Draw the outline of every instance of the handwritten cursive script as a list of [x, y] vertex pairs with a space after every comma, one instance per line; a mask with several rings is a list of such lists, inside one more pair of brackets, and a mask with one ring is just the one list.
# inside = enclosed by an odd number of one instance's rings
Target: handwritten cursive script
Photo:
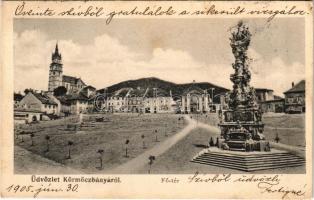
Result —
[[95, 6], [91, 4], [82, 4], [76, 7], [54, 9], [47, 7], [34, 6], [25, 2], [23, 2], [17, 6], [14, 12], [15, 16], [44, 17], [62, 16], [77, 17], [93, 17], [98, 18], [103, 17], [107, 25], [111, 23], [114, 18], [119, 17], [132, 17], [137, 16], [156, 17], [165, 16], [169, 17], [174, 16], [212, 16], [210, 15], [219, 16], [217, 15], [226, 16], [246, 15], [249, 16], [262, 15], [268, 17], [267, 20], [269, 22], [278, 16], [303, 16], [309, 14], [306, 10], [298, 8], [296, 5], [287, 6], [277, 9], [265, 7], [262, 3], [260, 7], [256, 7], [251, 9], [247, 6], [228, 7], [228, 5], [218, 8], [214, 3], [210, 3], [202, 9], [196, 10], [189, 8], [184, 9], [180, 8], [175, 8], [174, 5], [163, 6], [159, 5], [153, 6], [139, 6], [135, 5], [134, 7], [123, 9], [119, 9], [111, 10], [101, 6]]
[[227, 182], [231, 180], [231, 174], [218, 174], [214, 175], [204, 174], [199, 174], [198, 170], [193, 176], [188, 177], [188, 183], [201, 183], [199, 182], [208, 183], [214, 183]]
[[282, 197], [280, 198], [284, 199], [288, 197], [288, 195], [293, 195], [299, 197], [306, 195], [305, 194], [305, 189], [306, 185], [301, 189], [295, 189], [282, 186], [280, 184], [276, 184], [268, 182], [262, 182], [258, 183], [258, 188], [262, 190], [262, 193], [278, 193], [282, 194]]

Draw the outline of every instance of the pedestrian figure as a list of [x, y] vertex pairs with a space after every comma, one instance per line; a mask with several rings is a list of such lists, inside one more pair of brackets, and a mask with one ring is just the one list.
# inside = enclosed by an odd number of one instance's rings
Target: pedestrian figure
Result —
[[128, 154], [128, 145], [130, 141], [127, 139], [125, 143], [126, 144], [125, 151], [125, 157], [129, 157]]
[[149, 158], [149, 168], [148, 172], [150, 175], [151, 171], [151, 167], [155, 159], [155, 156], [150, 155]]
[[100, 162], [100, 165], [99, 170], [103, 169], [103, 158], [104, 150], [102, 149], [100, 149], [96, 152], [99, 153], [100, 157], [99, 155]]

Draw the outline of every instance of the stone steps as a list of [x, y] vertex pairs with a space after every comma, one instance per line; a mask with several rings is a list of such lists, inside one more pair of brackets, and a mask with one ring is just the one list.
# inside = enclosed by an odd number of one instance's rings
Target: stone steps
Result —
[[271, 153], [251, 154], [249, 153], [241, 155], [224, 152], [208, 152], [200, 155], [194, 158], [191, 162], [215, 166], [228, 168], [233, 169], [250, 172], [252, 171], [281, 168], [302, 166], [305, 165], [305, 160], [302, 158], [292, 154], [288, 153]]
[[291, 155], [293, 154], [284, 153], [286, 154], [280, 153], [275, 153], [272, 155], [268, 155], [256, 154], [251, 156], [250, 154], [249, 156], [243, 155], [229, 155], [213, 153], [204, 153], [203, 156], [218, 157], [229, 159], [238, 160], [244, 160], [244, 159], [248, 160], [253, 159], [260, 159], [275, 158], [277, 159], [278, 157], [283, 158], [291, 158]]
[[264, 163], [273, 162], [288, 161], [292, 161], [296, 160], [299, 161], [303, 161], [305, 160], [299, 157], [294, 157], [288, 156], [277, 158], [279, 157], [275, 157], [259, 158], [251, 158], [249, 159], [245, 158], [241, 160], [239, 159], [226, 158], [222, 157], [218, 157], [207, 155], [205, 155], [201, 157], [205, 159], [214, 159], [229, 162], [239, 162], [244, 161], [248, 163]]

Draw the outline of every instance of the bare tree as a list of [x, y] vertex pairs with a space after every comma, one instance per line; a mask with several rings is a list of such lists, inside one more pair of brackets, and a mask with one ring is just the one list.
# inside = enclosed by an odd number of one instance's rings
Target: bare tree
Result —
[[157, 130], [153, 131], [155, 132], [155, 142], [159, 142], [158, 139], [158, 131]]
[[167, 129], [167, 125], [165, 123], [164, 133], [166, 138], [167, 136], [168, 138]]
[[277, 131], [277, 127], [276, 129], [276, 135], [275, 139], [276, 143], [279, 143], [280, 139]]
[[71, 159], [71, 147], [73, 144], [73, 142], [72, 141], [68, 141], [68, 155], [67, 159]]
[[31, 133], [30, 136], [31, 142], [31, 146], [34, 146], [34, 142], [33, 139], [35, 135], [33, 134], [35, 133]]
[[143, 144], [143, 149], [146, 149], [145, 140], [145, 135], [143, 133], [141, 136]]
[[47, 147], [46, 152], [49, 152], [49, 145], [50, 137], [51, 136], [47, 135], [45, 137], [47, 143]]

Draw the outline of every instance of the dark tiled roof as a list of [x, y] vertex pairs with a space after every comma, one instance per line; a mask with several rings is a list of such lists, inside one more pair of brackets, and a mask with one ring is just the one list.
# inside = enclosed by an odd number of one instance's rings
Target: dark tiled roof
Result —
[[90, 99], [83, 94], [81, 93], [73, 93], [75, 94], [66, 95], [65, 98], [67, 101], [78, 100], [83, 100], [87, 101]]
[[285, 92], [284, 93], [284, 94], [288, 93], [292, 93], [305, 92], [305, 80], [301, 80], [300, 82], [295, 85], [293, 85], [295, 86]]
[[37, 99], [41, 101], [41, 103], [46, 104], [53, 105], [57, 105], [57, 103], [47, 95], [44, 93], [40, 93], [32, 92], [32, 93]]
[[87, 85], [79, 78], [74, 77], [70, 76], [64, 75], [62, 77], [62, 81], [65, 82], [72, 84], [77, 84], [79, 80], [84, 84], [82, 85]]
[[86, 86], [83, 88], [81, 89], [89, 89], [96, 90], [96, 88], [90, 85]]
[[56, 97], [60, 102], [62, 105], [70, 105], [70, 103], [66, 97], [64, 96], [58, 96], [60, 97]]
[[39, 113], [43, 113], [41, 111], [33, 109], [23, 108], [14, 108], [14, 112], [30, 112]]
[[18, 93], [14, 93], [14, 101], [20, 101], [23, 97], [24, 96]]
[[262, 88], [255, 88], [255, 91], [258, 92], [265, 92], [274, 91], [272, 89]]
[[274, 96], [274, 100], [279, 100], [284, 99], [282, 97], [275, 95]]

